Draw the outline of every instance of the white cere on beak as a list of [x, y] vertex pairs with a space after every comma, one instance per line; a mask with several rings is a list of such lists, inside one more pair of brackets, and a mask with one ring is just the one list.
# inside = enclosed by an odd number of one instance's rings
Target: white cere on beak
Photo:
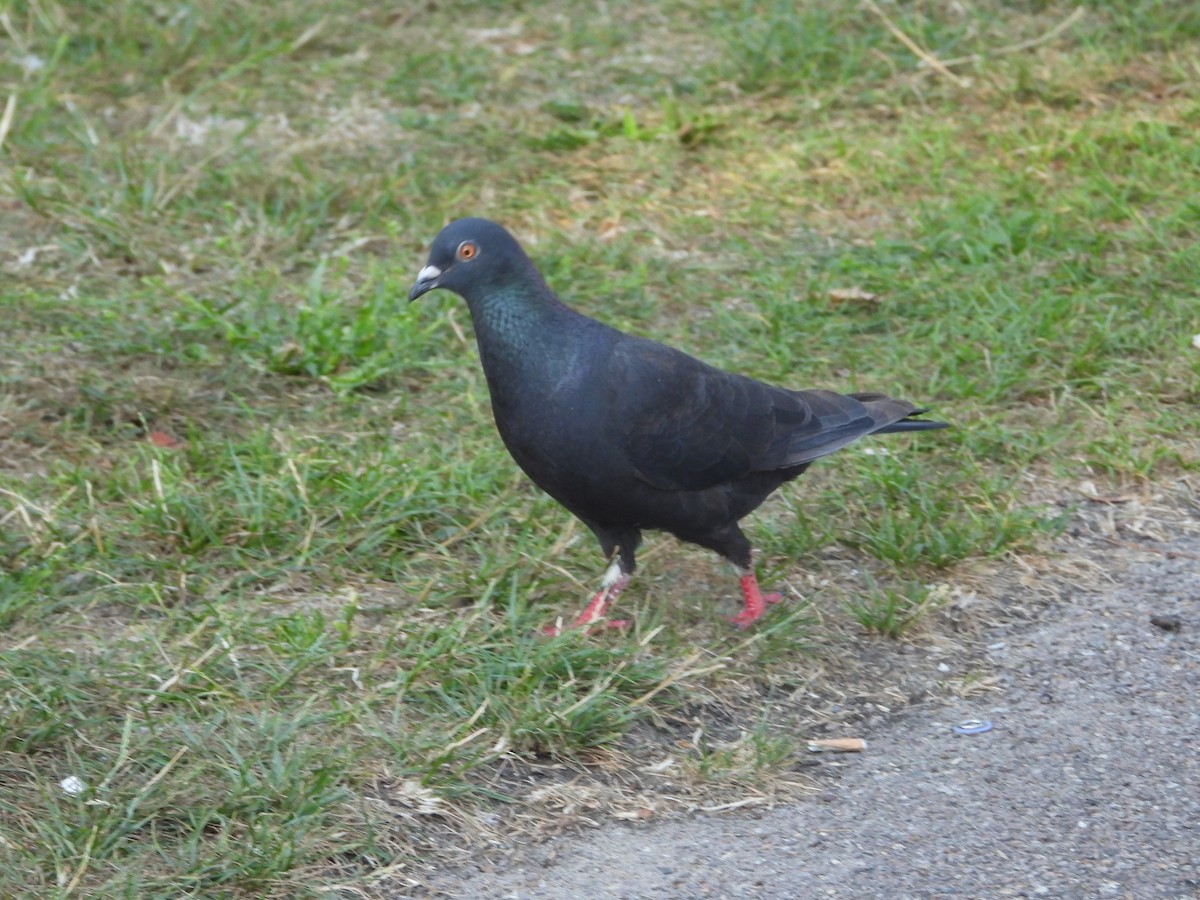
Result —
[[622, 573], [619, 561], [613, 561], [605, 572], [602, 581], [602, 587], [607, 588], [611, 587], [617, 583], [622, 577]]
[[417, 278], [417, 282], [423, 282], [433, 280], [442, 274], [442, 270], [436, 266], [432, 265], [427, 265], [419, 271]]

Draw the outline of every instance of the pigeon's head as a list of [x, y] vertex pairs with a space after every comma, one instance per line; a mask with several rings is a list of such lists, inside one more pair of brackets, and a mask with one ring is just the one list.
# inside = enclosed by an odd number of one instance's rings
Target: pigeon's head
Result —
[[469, 299], [473, 292], [486, 289], [527, 272], [532, 265], [515, 239], [500, 225], [482, 218], [466, 218], [455, 221], [444, 227], [434, 240], [426, 265], [420, 271], [408, 297], [411, 301], [436, 288], [445, 288]]

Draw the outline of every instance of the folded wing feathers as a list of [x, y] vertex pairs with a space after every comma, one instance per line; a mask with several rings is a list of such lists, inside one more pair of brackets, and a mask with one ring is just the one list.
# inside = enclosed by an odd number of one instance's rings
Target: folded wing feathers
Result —
[[840, 394], [825, 390], [788, 390], [716, 370], [673, 350], [633, 338], [618, 344], [617, 365], [607, 371], [620, 386], [620, 408], [626, 412], [627, 439], [632, 467], [638, 478], [658, 488], [674, 490], [701, 490], [758, 472], [788, 469], [822, 458], [873, 432], [945, 427], [940, 423], [907, 420], [921, 411], [911, 404], [879, 393]]

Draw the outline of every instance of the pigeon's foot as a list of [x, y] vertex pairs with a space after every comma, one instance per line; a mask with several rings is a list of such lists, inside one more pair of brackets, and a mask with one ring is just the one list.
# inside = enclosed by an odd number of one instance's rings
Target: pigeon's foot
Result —
[[745, 602], [743, 610], [736, 616], [732, 617], [730, 621], [739, 629], [745, 629], [765, 613], [766, 605], [780, 602], [783, 598], [780, 593], [763, 594], [758, 585], [756, 577], [752, 571], [741, 576], [740, 583]]
[[[611, 620], [600, 623], [608, 608], [630, 581], [630, 575], [621, 574], [614, 582], [603, 587], [597, 592], [584, 610], [568, 628], [586, 628], [598, 624], [606, 628], [625, 629], [630, 623], [626, 620]], [[550, 636], [558, 636], [564, 629], [557, 624], [543, 629], [544, 633]]]
[[544, 627], [541, 632], [548, 637], [557, 637], [568, 631], [578, 628], [582, 628], [586, 634], [596, 629], [626, 630], [632, 623], [628, 620], [601, 620], [581, 624], [578, 619], [574, 622], [564, 626], [558, 623]]

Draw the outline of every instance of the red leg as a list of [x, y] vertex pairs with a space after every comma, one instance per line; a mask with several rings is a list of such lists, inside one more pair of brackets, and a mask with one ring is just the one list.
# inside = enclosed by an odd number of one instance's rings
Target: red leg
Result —
[[581, 627], [597, 621], [603, 618], [608, 608], [616, 599], [629, 582], [629, 575], [622, 575], [615, 583], [598, 591], [588, 605], [572, 624], [572, 628]]
[[741, 575], [740, 583], [745, 602], [743, 610], [736, 616], [731, 619], [734, 625], [740, 629], [745, 629], [765, 613], [766, 605], [779, 602], [783, 597], [778, 593], [763, 594], [759, 588], [755, 574], [751, 571]]
[[[573, 623], [566, 627], [574, 629], [588, 626], [604, 618], [607, 609], [620, 594], [630, 581], [630, 575], [622, 574], [617, 570], [616, 580], [600, 589]], [[611, 628], [627, 628], [628, 622], [624, 620], [611, 620], [604, 624]], [[544, 633], [551, 636], [557, 636], [563, 629], [556, 625], [543, 628]]]

